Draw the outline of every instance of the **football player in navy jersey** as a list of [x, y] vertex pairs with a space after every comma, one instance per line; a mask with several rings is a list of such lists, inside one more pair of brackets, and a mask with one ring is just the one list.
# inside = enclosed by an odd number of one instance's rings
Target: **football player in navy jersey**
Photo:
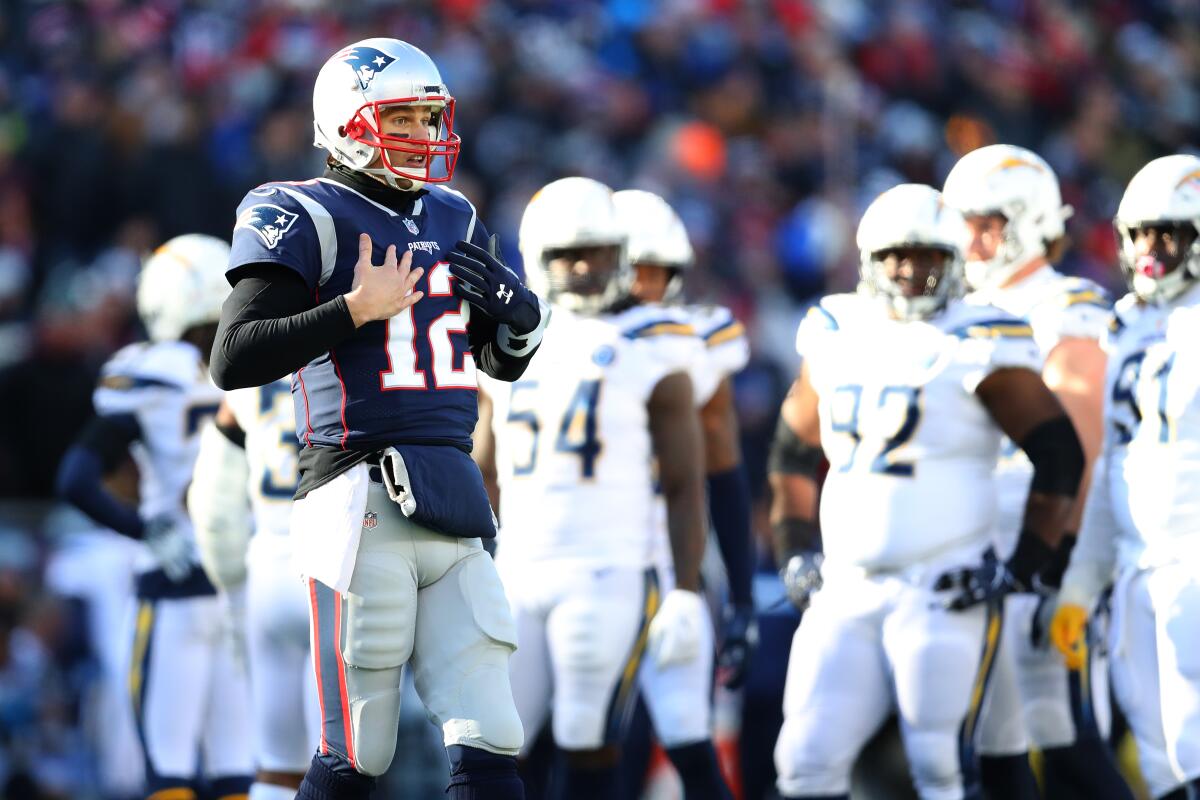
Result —
[[290, 534], [310, 595], [314, 665], [323, 720], [320, 743], [297, 797], [321, 800], [366, 797], [395, 754], [402, 667], [412, 668], [418, 694], [443, 731], [451, 767], [450, 798], [498, 800], [524, 796], [513, 759], [524, 739], [510, 689], [508, 662], [516, 640], [513, 622], [497, 573], [480, 540], [495, 536], [495, 523], [479, 472], [469, 454], [477, 413], [476, 367], [501, 381], [519, 378], [540, 342], [550, 311], [505, 264], [469, 200], [444, 185], [452, 176], [461, 141], [453, 130], [454, 102], [429, 56], [401, 40], [374, 38], [350, 45], [327, 60], [314, 88], [315, 144], [329, 151], [326, 174], [310, 181], [269, 183], [250, 192], [239, 206], [227, 278], [234, 287], [223, 311], [212, 361], [212, 376], [223, 389], [260, 385], [290, 373], [300, 443], [300, 481]]

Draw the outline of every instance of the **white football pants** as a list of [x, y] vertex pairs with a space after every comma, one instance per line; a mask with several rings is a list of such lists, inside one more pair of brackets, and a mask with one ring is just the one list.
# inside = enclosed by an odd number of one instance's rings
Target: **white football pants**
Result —
[[497, 564], [516, 619], [518, 648], [512, 660], [513, 692], [530, 745], [551, 711], [555, 745], [566, 750], [591, 750], [620, 740], [636, 694], [636, 683], [650, 619], [658, 606], [659, 594], [653, 569], [613, 566], [589, 566], [553, 562], [513, 563], [500, 545]]
[[252, 539], [247, 558], [246, 600], [246, 648], [250, 676], [255, 760], [258, 769], [278, 772], [305, 773], [320, 739], [321, 718], [315, 685], [309, 638], [308, 596], [305, 585], [292, 565], [287, 537], [259, 534]]
[[516, 755], [522, 744], [522, 730], [510, 689], [509, 662], [516, 638], [512, 617], [495, 566], [478, 538], [466, 539], [441, 535], [409, 521], [380, 484], [370, 483], [366, 509], [371, 528], [363, 527], [349, 590], [342, 595], [314, 579], [308, 579], [311, 627], [317, 688], [323, 721], [320, 749], [343, 757], [362, 774], [381, 775], [394, 756], [399, 718], [402, 670], [407, 663], [413, 670], [415, 687], [432, 720], [442, 728], [445, 746], [460, 744], [504, 755]]
[[824, 587], [815, 594], [793, 639], [784, 696], [784, 722], [774, 750], [779, 790], [784, 797], [848, 794], [851, 769], [863, 746], [893, 711], [897, 713], [914, 783], [923, 800], [960, 800], [964, 791], [964, 757], [970, 758], [978, 713], [986, 688], [988, 670], [999, 643], [1001, 620], [980, 605], [959, 613], [943, 609], [943, 598], [926, 588], [936, 576], [918, 586], [896, 576], [866, 576], [827, 570]]
[[1123, 576], [1114, 589], [1110, 645], [1114, 694], [1126, 716], [1137, 743], [1141, 771], [1153, 796], [1157, 797], [1200, 776], [1200, 576], [1200, 563], [1176, 563]]
[[180, 599], [138, 600], [129, 685], [145, 753], [150, 788], [188, 784], [197, 777], [202, 763], [205, 777], [251, 776], [254, 767], [251, 746], [248, 684], [244, 669], [235, 656], [233, 636], [226, 606], [215, 594]]

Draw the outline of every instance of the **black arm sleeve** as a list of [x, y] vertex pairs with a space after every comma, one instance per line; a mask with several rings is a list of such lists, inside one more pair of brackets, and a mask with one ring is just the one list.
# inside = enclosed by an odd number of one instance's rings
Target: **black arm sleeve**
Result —
[[809, 445], [800, 439], [781, 415], [778, 421], [775, 434], [770, 447], [768, 459], [768, 472], [775, 473], [797, 475], [815, 479], [820, 471], [821, 463], [824, 456], [822, 448]]
[[1019, 444], [1035, 468], [1030, 487], [1033, 492], [1065, 495], [1072, 498], [1076, 496], [1086, 465], [1086, 459], [1074, 427], [1070, 419], [1065, 414], [1038, 425]]
[[278, 265], [252, 264], [238, 269], [230, 278], [235, 281], [232, 293], [225, 301], [210, 361], [210, 370], [216, 385], [225, 390], [264, 385], [295, 371], [353, 334], [355, 327], [343, 295], [314, 307], [311, 292], [300, 276]]

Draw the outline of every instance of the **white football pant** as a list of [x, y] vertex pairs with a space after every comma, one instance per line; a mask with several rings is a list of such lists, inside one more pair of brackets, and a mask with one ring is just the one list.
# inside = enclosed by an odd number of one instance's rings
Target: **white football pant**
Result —
[[975, 725], [986, 686], [988, 669], [1000, 640], [1000, 615], [988, 615], [982, 604], [958, 613], [943, 609], [943, 597], [926, 588], [938, 575], [932, 572], [919, 584], [894, 576], [836, 573], [827, 569], [824, 586], [815, 595], [793, 639], [784, 696], [784, 722], [775, 748], [778, 786], [784, 797], [847, 794], [854, 762], [864, 745], [894, 710], [897, 714], [914, 784], [923, 800], [960, 800], [964, 791], [964, 770], [973, 775], [973, 764], [963, 765], [963, 758], [972, 759]]
[[[1085, 723], [1082, 709], [1072, 709], [1070, 689], [1071, 676], [1060, 653], [1051, 645], [1044, 631], [1044, 646], [1035, 647], [1031, 638], [1039, 598], [1031, 594], [1016, 594], [1006, 598], [1003, 634], [981, 716], [978, 748], [981, 755], [1010, 756], [1026, 752], [1031, 746], [1042, 750], [1069, 746], [1075, 742], [1078, 727]], [[1108, 697], [1107, 659], [1101, 647], [1090, 651], [1088, 671], [1081, 684], [1087, 688], [1087, 713], [1092, 715], [1101, 736], [1107, 736], [1112, 721]]]
[[1118, 581], [1112, 596], [1113, 613], [1110, 634], [1110, 653], [1114, 694], [1126, 717], [1137, 742], [1141, 771], [1153, 796], [1159, 797], [1182, 784], [1200, 778], [1200, 563], [1178, 563], [1125, 575]]
[[185, 785], [198, 776], [202, 764], [204, 777], [250, 776], [254, 769], [250, 730], [249, 693], [245, 671], [236, 657], [226, 606], [215, 594], [179, 599], [139, 600], [136, 612], [133, 657], [128, 681], [145, 753], [151, 788], [180, 783]]
[[512, 659], [513, 693], [530, 746], [552, 709], [553, 741], [563, 750], [591, 750], [620, 741], [635, 699], [638, 671], [645, 644], [649, 621], [660, 603], [654, 570], [630, 567], [571, 565], [553, 562], [511, 563], [500, 543], [497, 563], [516, 619], [518, 648]]
[[[712, 682], [715, 656], [713, 627], [708, 605], [703, 606], [706, 620], [702, 632], [699, 657], [685, 662], [659, 667], [652, 657], [643, 658], [639, 673], [638, 683], [658, 740], [667, 749], [684, 746], [708, 739], [712, 736]], [[663, 595], [675, 587], [673, 569], [660, 567], [657, 571]]]
[[317, 687], [323, 721], [320, 750], [342, 756], [361, 773], [378, 776], [386, 771], [394, 756], [399, 718], [402, 671], [407, 663], [413, 670], [415, 688], [434, 723], [442, 727], [444, 745], [465, 745], [504, 755], [516, 755], [522, 744], [522, 730], [509, 685], [509, 659], [516, 642], [513, 622], [495, 566], [478, 538], [466, 539], [441, 535], [410, 522], [379, 483], [370, 483], [366, 511], [373, 527], [363, 528], [349, 590], [341, 595], [314, 579], [308, 579], [311, 627]]
[[259, 535], [252, 539], [247, 559], [246, 600], [246, 644], [251, 690], [255, 761], [257, 769], [278, 772], [305, 773], [320, 739], [321, 720], [309, 640], [309, 605], [305, 584], [292, 566], [288, 541], [284, 536]]

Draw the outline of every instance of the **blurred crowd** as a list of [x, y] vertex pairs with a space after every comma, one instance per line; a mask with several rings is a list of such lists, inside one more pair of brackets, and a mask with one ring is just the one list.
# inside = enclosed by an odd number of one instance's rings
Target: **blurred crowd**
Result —
[[[820, 293], [854, 286], [858, 257], [853, 238], [859, 213], [877, 193], [903, 180], [939, 184], [959, 155], [991, 141], [1025, 145], [1043, 154], [1059, 174], [1065, 200], [1075, 208], [1064, 270], [1117, 287], [1111, 219], [1125, 182], [1146, 160], [1200, 143], [1200, 6], [1190, 0], [990, 0], [537, 0], [408, 2], [308, 0], [1, 0], [0, 5], [0, 416], [0, 497], [47, 500], [58, 458], [90, 413], [95, 370], [118, 346], [140, 336], [132, 301], [140, 259], [156, 242], [192, 230], [228, 237], [236, 203], [249, 188], [268, 179], [305, 179], [319, 173], [324, 159], [311, 145], [311, 86], [322, 60], [346, 43], [373, 35], [405, 38], [431, 53], [458, 102], [455, 126], [465, 142], [455, 179], [517, 264], [516, 227], [533, 190], [563, 174], [587, 174], [613, 186], [650, 188], [668, 198], [684, 218], [699, 256], [687, 293], [729, 305], [751, 330], [755, 358], [736, 383], [748, 464], [760, 493], [766, 447], [780, 399], [795, 366], [791, 339], [804, 305]], [[70, 717], [71, 636], [53, 627], [71, 614], [36, 602], [6, 604], [8, 585], [0, 569], [0, 776], [5, 773], [15, 727], [34, 717], [52, 725]], [[52, 526], [9, 519], [3, 505], [0, 538]], [[37, 549], [7, 571], [36, 584]], [[67, 664], [53, 681], [42, 662]]]

